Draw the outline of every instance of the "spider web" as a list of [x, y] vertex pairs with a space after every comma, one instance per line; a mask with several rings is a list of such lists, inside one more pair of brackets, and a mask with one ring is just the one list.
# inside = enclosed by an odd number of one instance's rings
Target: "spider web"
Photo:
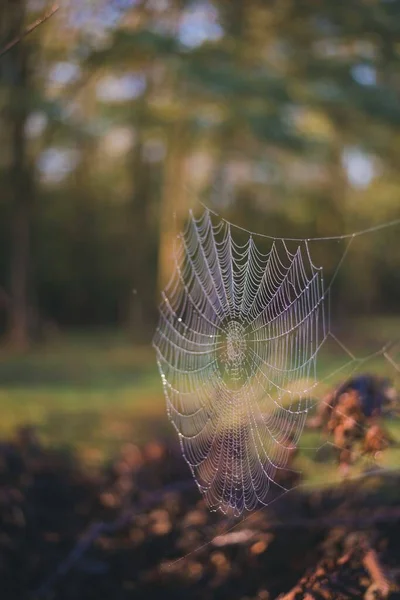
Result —
[[259, 248], [252, 233], [242, 230], [247, 239], [239, 244], [232, 235], [232, 225], [221, 218], [215, 224], [207, 208], [197, 220], [191, 211], [184, 231], [178, 237], [174, 253], [175, 273], [162, 295], [159, 323], [153, 340], [166, 399], [168, 415], [178, 434], [183, 455], [201, 492], [210, 508], [235, 515], [268, 504], [272, 493], [286, 491], [281, 475], [298, 443], [318, 385], [317, 368], [318, 353], [328, 336], [332, 337], [355, 363], [358, 359], [331, 333], [329, 319], [329, 290], [355, 235], [350, 236], [343, 255], [328, 286], [324, 286], [323, 269], [312, 262], [309, 240], [259, 236], [269, 243], [268, 250]]

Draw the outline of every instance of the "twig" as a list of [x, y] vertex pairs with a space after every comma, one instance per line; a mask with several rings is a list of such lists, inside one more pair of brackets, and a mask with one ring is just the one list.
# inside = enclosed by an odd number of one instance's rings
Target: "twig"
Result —
[[20, 35], [16, 37], [7, 44], [0, 52], [0, 58], [9, 51], [16, 45], [25, 37], [31, 33], [39, 26], [50, 18], [59, 10], [60, 6], [57, 4], [53, 4], [49, 10], [45, 12], [43, 16], [38, 18], [25, 29]]
[[153, 493], [149, 492], [146, 496], [143, 502], [139, 503], [136, 507], [132, 507], [121, 513], [117, 519], [109, 524], [101, 521], [92, 523], [84, 534], [65, 559], [60, 563], [58, 567], [38, 589], [34, 594], [34, 598], [40, 598], [46, 596], [52, 589], [59, 578], [65, 576], [90, 548], [99, 536], [103, 534], [112, 534], [130, 524], [134, 518], [156, 504], [167, 494], [171, 492], [181, 492], [193, 489], [194, 485], [192, 480], [185, 480], [164, 487], [163, 489]]
[[379, 561], [378, 556], [375, 550], [371, 549], [365, 554], [363, 561], [364, 566], [369, 573], [371, 578], [375, 583], [380, 592], [385, 599], [389, 592], [390, 588], [390, 584], [384, 573]]
[[[302, 594], [302, 598], [311, 600], [316, 597], [311, 593], [304, 593], [311, 587], [316, 593], [318, 589], [318, 581], [321, 577], [329, 579], [335, 588], [339, 585], [339, 581], [333, 572], [329, 573], [323, 568], [318, 568], [315, 572], [310, 575], [307, 574], [298, 582], [294, 588], [284, 595], [279, 597], [282, 600], [295, 600], [298, 596], [298, 594]], [[390, 590], [390, 583], [386, 576], [380, 563], [376, 551], [371, 548], [365, 550], [365, 553], [362, 559], [362, 563], [367, 572], [379, 591], [382, 598], [387, 598]], [[348, 562], [353, 554], [351, 550], [336, 561], [336, 567], [340, 567]], [[337, 597], [329, 595], [329, 598]], [[330, 590], [329, 594], [335, 590]]]
[[73, 549], [67, 557], [39, 588], [35, 593], [33, 597], [42, 597], [49, 593], [59, 578], [66, 575], [74, 565], [90, 547], [100, 535], [107, 532], [112, 533], [114, 529], [115, 525], [124, 525], [118, 521], [109, 525], [103, 522], [93, 523], [89, 528], [80, 541], [75, 545]]

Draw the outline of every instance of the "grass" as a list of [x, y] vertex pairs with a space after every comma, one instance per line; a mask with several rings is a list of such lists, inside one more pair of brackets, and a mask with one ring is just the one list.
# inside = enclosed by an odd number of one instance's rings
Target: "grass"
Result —
[[[166, 417], [164, 400], [153, 349], [148, 346], [134, 346], [125, 336], [114, 334], [92, 333], [87, 335], [68, 335], [22, 355], [12, 355], [4, 349], [0, 350], [0, 438], [10, 438], [18, 427], [28, 424], [36, 428], [41, 440], [47, 445], [72, 449], [86, 465], [98, 465], [112, 457], [124, 442], [142, 443], [157, 436], [173, 436], [174, 432]], [[400, 320], [375, 319], [369, 323], [363, 322], [351, 332], [346, 328], [347, 337], [341, 337], [358, 356], [368, 354], [379, 348], [395, 332], [400, 330]], [[318, 396], [350, 374], [350, 368], [335, 372], [349, 360], [349, 356], [332, 339], [320, 352], [320, 379], [337, 372], [320, 386]], [[324, 461], [312, 449], [300, 452], [299, 468], [309, 474], [312, 481], [330, 480], [337, 471], [333, 455], [325, 450]], [[381, 355], [360, 366], [361, 371], [375, 372], [395, 379], [396, 371]], [[300, 446], [315, 448], [322, 445], [317, 433], [305, 431]], [[384, 460], [392, 465], [400, 464], [400, 450], [394, 449], [385, 454]], [[394, 434], [400, 441], [400, 427], [398, 423], [390, 423]]]
[[87, 336], [70, 336], [33, 350], [24, 355], [11, 355], [3, 350], [0, 356], [0, 405], [2, 409], [2, 418], [0, 422], [0, 438], [12, 436], [16, 428], [26, 424], [35, 426], [43, 442], [50, 445], [72, 448], [84, 461], [97, 462], [106, 459], [125, 441], [136, 441], [140, 443], [155, 435], [164, 424], [164, 402], [152, 348], [132, 346], [123, 336], [92, 334]]

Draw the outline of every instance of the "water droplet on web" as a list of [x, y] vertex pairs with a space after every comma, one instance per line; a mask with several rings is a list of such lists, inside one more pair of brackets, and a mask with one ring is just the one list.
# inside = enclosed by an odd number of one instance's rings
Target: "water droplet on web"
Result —
[[[289, 436], [299, 437], [304, 421], [303, 417], [314, 381], [312, 373], [317, 354], [313, 338], [318, 329], [320, 341], [326, 336], [320, 325], [324, 308], [324, 293], [320, 271], [314, 267], [309, 256], [290, 252], [284, 241], [274, 240], [264, 255], [255, 243], [236, 244], [229, 224], [222, 220], [216, 226], [207, 211], [196, 220], [191, 214], [186, 230], [181, 235], [183, 242], [182, 268], [176, 268], [175, 279], [165, 291], [168, 301], [161, 309], [160, 332], [156, 334], [154, 344], [159, 354], [160, 366], [170, 409], [169, 416], [181, 440], [183, 454], [210, 508], [239, 513], [269, 502], [270, 486], [276, 484], [276, 468], [285, 469], [293, 443]], [[313, 294], [306, 292], [312, 279]], [[313, 283], [319, 277], [320, 285]]]

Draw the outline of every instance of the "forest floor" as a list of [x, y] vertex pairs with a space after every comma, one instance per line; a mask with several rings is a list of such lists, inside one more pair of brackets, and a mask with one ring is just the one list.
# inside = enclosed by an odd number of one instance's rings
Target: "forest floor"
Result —
[[325, 489], [300, 485], [289, 493], [272, 492], [271, 505], [237, 519], [210, 512], [205, 505], [180, 455], [172, 448], [153, 440], [140, 449], [131, 444], [123, 445], [114, 461], [96, 473], [89, 474], [73, 456], [41, 447], [33, 430], [23, 430], [11, 440], [0, 445], [0, 566], [1, 598], [5, 600], [170, 600], [309, 600], [400, 599], [400, 473], [375, 472]]
[[[269, 600], [286, 595], [285, 600], [314, 600], [399, 598], [400, 510], [400, 419], [393, 414], [383, 423], [396, 443], [371, 458], [360, 453], [345, 484], [337, 462], [337, 454], [325, 434], [315, 429], [305, 428], [293, 467], [301, 472], [290, 493], [272, 499], [272, 505], [239, 521], [207, 511], [180, 452], [167, 417], [153, 350], [149, 346], [133, 347], [123, 336], [100, 333], [62, 337], [20, 356], [0, 350], [0, 441], [0, 537], [0, 581], [4, 600], [33, 600], [57, 598], [68, 600], [115, 599]], [[356, 334], [347, 329], [346, 345], [357, 356], [371, 354], [399, 330], [399, 321], [378, 320], [369, 324], [367, 336], [361, 323]], [[389, 377], [399, 390], [398, 372], [379, 354], [360, 365], [362, 371]], [[340, 348], [328, 348], [319, 361], [323, 377], [334, 373], [344, 360]], [[348, 373], [345, 368], [327, 379], [326, 390], [344, 380]]]

